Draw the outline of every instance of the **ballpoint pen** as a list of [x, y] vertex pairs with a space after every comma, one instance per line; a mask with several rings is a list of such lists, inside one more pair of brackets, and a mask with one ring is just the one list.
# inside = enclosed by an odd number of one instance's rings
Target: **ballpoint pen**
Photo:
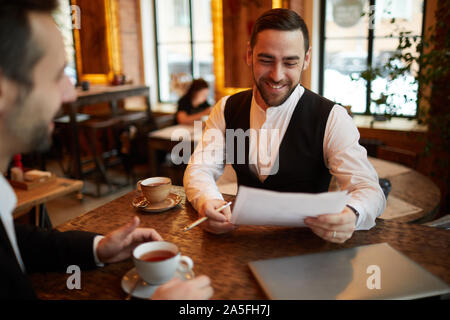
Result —
[[[205, 216], [197, 220], [191, 224], [183, 228], [184, 231], [188, 231], [190, 230], [196, 226], [200, 224], [208, 219], [209, 218]], [[231, 202], [229, 202], [224, 205], [215, 210], [219, 212], [228, 207], [233, 203]]]

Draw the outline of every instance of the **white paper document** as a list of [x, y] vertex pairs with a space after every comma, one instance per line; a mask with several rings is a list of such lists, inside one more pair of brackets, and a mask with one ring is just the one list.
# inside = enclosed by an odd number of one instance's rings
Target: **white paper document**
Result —
[[240, 186], [233, 210], [232, 214], [231, 223], [238, 225], [259, 225], [282, 226], [290, 226], [294, 227], [305, 226], [304, 221], [305, 217], [314, 217], [323, 214], [341, 213], [350, 198], [346, 191], [332, 192], [327, 192], [318, 194], [300, 193], [291, 193], [279, 192]]

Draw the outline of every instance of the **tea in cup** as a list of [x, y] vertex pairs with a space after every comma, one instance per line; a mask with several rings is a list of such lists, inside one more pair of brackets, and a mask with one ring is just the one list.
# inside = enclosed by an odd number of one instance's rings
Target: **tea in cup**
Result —
[[144, 243], [135, 248], [133, 252], [133, 258], [136, 269], [140, 277], [149, 284], [162, 284], [172, 279], [177, 271], [183, 275], [191, 274], [193, 266], [193, 260], [187, 256], [182, 256], [177, 246], [172, 243], [164, 241], [154, 241], [150, 242]]

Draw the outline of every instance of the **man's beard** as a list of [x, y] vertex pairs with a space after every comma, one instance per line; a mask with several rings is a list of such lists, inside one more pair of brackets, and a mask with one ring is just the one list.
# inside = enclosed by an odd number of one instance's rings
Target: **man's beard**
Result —
[[30, 151], [45, 152], [49, 150], [51, 146], [52, 142], [52, 136], [49, 134], [48, 130], [48, 126], [47, 124], [43, 124], [36, 128], [35, 127], [34, 133], [30, 141], [29, 148]]
[[52, 142], [52, 138], [48, 131], [48, 125], [44, 123], [40, 123], [37, 127], [36, 125], [32, 130], [20, 130], [20, 128], [10, 128], [10, 132], [20, 141], [21, 147], [21, 153], [34, 152], [32, 151], [40, 152], [44, 152], [49, 150], [51, 146]]
[[259, 82], [254, 81], [259, 92], [262, 99], [263, 99], [267, 106], [271, 107], [272, 106], [278, 106], [284, 103], [290, 96], [295, 89], [297, 85], [293, 86], [291, 82], [283, 83], [277, 83], [277, 85], [281, 84], [284, 85], [288, 85], [290, 88], [286, 94], [280, 97], [277, 97], [273, 98], [265, 91], [263, 82], [267, 82], [272, 83], [270, 80], [262, 79], [261, 78]]
[[24, 153], [36, 151], [39, 152], [44, 152], [49, 150], [52, 142], [52, 138], [48, 128], [48, 124], [43, 119], [41, 122], [33, 124], [31, 128], [26, 123], [26, 125], [17, 120], [21, 118], [21, 113], [23, 106], [16, 104], [13, 110], [15, 110], [7, 117], [6, 122], [9, 131], [15, 139], [20, 147], [20, 153]]

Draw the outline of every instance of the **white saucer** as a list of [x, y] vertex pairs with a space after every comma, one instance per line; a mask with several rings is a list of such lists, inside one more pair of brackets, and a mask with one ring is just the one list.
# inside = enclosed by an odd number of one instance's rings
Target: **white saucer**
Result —
[[[160, 285], [152, 285], [148, 283], [141, 279], [134, 290], [132, 294], [133, 297], [143, 299], [149, 299]], [[135, 283], [138, 278], [138, 274], [135, 268], [130, 269], [122, 278], [121, 285], [123, 290], [128, 294], [129, 294]], [[183, 280], [187, 280], [185, 276], [177, 271], [175, 274], [175, 276]], [[190, 275], [189, 273], [189, 277], [195, 277], [192, 270]]]

